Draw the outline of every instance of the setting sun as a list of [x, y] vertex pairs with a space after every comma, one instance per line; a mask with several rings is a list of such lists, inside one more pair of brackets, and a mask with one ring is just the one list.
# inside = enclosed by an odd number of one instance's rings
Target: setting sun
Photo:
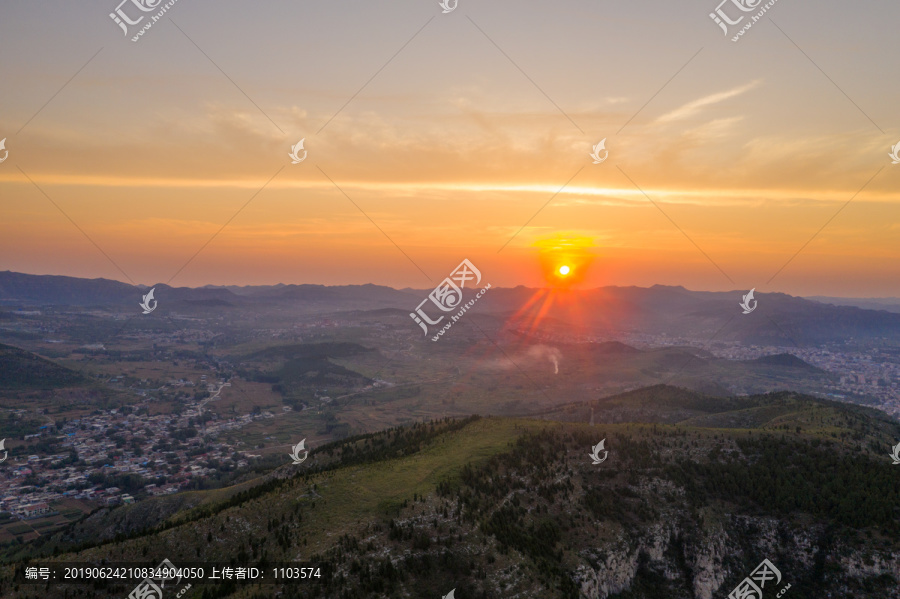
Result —
[[589, 273], [597, 251], [593, 239], [576, 233], [563, 231], [539, 240], [533, 244], [538, 249], [538, 263], [546, 285], [555, 289], [577, 287], [583, 283]]

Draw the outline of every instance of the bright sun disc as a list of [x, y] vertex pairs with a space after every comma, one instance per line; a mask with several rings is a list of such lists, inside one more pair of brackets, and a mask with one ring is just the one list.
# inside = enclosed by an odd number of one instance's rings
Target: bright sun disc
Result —
[[569, 274], [570, 273], [570, 269], [568, 265], [564, 265], [559, 268], [559, 271], [560, 275], [565, 276]]

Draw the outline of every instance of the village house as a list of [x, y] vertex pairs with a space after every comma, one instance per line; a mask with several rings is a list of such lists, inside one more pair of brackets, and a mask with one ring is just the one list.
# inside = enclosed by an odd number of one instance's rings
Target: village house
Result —
[[36, 504], [21, 506], [18, 509], [19, 514], [24, 518], [32, 518], [50, 512], [50, 506], [45, 503], [38, 503]]

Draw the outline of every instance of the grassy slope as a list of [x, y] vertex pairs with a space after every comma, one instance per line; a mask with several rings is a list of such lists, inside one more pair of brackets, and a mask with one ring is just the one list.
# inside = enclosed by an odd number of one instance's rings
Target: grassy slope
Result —
[[[237, 507], [231, 507], [209, 518], [203, 518], [200, 525], [204, 533], [212, 525], [206, 520], [222, 520], [233, 515], [253, 521], [261, 520], [264, 530], [266, 517], [294, 509], [298, 503], [309, 506], [314, 517], [304, 520], [301, 532], [311, 534], [325, 530], [329, 533], [321, 543], [311, 538], [310, 552], [328, 546], [326, 537], [336, 535], [358, 520], [389, 515], [414, 494], [429, 494], [440, 481], [454, 478], [465, 463], [480, 464], [490, 457], [506, 450], [521, 434], [547, 425], [541, 422], [487, 419], [477, 421], [462, 430], [444, 434], [415, 454], [379, 462], [341, 467], [311, 476], [307, 482], [302, 478], [292, 478], [282, 487], [257, 499], [253, 499]], [[224, 489], [188, 492], [177, 495], [180, 503], [193, 509], [199, 506], [213, 506], [263, 482], [262, 478]], [[146, 543], [141, 539], [132, 539], [116, 545], [113, 553], [108, 545], [83, 551], [79, 558], [122, 555], [141, 560], [140, 552], [133, 549]], [[196, 522], [160, 533], [176, 546], [181, 542], [190, 543], [196, 536]], [[167, 522], [176, 522], [191, 518], [193, 512], [187, 511], [172, 516]], [[126, 514], [139, 508], [140, 504], [113, 509], [114, 514]], [[171, 502], [174, 498], [157, 498], [143, 503]], [[227, 557], [232, 548], [225, 547], [221, 557]], [[307, 465], [315, 465], [315, 459], [311, 458]], [[293, 466], [285, 466], [285, 470], [292, 472]]]

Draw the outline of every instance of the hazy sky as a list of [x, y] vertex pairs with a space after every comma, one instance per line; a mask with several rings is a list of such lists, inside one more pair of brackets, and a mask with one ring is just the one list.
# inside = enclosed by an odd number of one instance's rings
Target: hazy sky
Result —
[[[620, 2], [589, 0], [560, 2], [459, 0], [456, 10], [443, 15], [437, 0], [265, 2], [179, 0], [134, 44], [110, 18], [119, 0], [79, 2], [6, 0], [0, 6], [0, 134], [10, 155], [0, 166], [0, 270], [110, 278], [146, 284], [170, 284], [372, 283], [423, 288], [432, 286], [468, 257], [494, 286], [542, 285], [547, 264], [577, 261], [581, 286], [679, 284], [693, 289], [737, 289], [848, 296], [900, 296], [900, 169], [888, 155], [900, 139], [900, 59], [896, 35], [900, 3], [780, 0], [734, 44], [710, 18], [719, 0]], [[308, 159], [293, 165], [287, 153], [303, 137]], [[596, 166], [588, 154], [605, 137], [609, 158]], [[129, 0], [121, 9], [133, 19], [142, 14]], [[722, 10], [735, 17], [742, 14], [729, 0]]]

